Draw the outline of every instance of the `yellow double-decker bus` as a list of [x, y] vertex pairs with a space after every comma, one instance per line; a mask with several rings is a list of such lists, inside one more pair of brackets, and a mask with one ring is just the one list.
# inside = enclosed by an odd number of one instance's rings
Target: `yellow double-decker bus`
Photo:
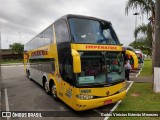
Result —
[[80, 111], [94, 108], [117, 102], [125, 97], [126, 94], [125, 83], [124, 56], [125, 52], [122, 47], [116, 34], [110, 22], [100, 19], [92, 17], [76, 15], [67, 15], [60, 18], [39, 34], [27, 43], [24, 48], [24, 66], [27, 77], [34, 80], [44, 87], [46, 93], [51, 93], [51, 94], [55, 100], [60, 99], [76, 111]]

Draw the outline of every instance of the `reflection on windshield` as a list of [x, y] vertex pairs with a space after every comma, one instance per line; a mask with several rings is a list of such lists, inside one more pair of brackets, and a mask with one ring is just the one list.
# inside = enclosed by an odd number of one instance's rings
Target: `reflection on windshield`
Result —
[[105, 82], [106, 84], [106, 78], [105, 69], [102, 67], [105, 66], [103, 60], [102, 62], [102, 57], [103, 57], [101, 53], [99, 54], [100, 53], [91, 54], [90, 52], [86, 53], [88, 52], [83, 52], [85, 53], [81, 54], [82, 62], [81, 60], [82, 67], [82, 71], [78, 81], [79, 81], [79, 84], [90, 83], [96, 83], [96, 82], [104, 84]]
[[116, 82], [118, 80], [122, 80], [126, 77], [124, 77], [125, 72], [124, 69], [123, 65], [124, 67], [124, 62], [123, 58], [122, 53], [106, 53], [106, 58], [108, 69], [108, 81], [112, 82]]
[[124, 69], [123, 65], [124, 63], [122, 53], [116, 52], [108, 52], [110, 53], [104, 52], [79, 52], [81, 56], [81, 71], [82, 71], [78, 76], [77, 85], [103, 85], [105, 84], [118, 82], [124, 80]]
[[73, 40], [74, 43], [91, 43], [108, 44], [119, 44], [119, 41], [112, 27], [111, 28], [111, 24], [107, 22], [98, 21], [86, 19], [74, 18], [70, 18], [69, 21], [71, 32], [71, 33]]

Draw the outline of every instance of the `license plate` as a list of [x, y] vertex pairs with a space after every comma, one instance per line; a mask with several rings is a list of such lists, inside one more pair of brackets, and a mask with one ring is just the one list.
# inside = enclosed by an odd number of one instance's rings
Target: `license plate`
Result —
[[108, 100], [104, 102], [104, 105], [107, 105], [112, 103], [112, 100]]

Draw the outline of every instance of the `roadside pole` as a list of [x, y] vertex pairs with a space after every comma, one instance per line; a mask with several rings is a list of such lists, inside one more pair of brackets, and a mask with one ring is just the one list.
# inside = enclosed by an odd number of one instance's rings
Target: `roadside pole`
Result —
[[154, 49], [155, 53], [154, 58], [154, 84], [153, 91], [156, 93], [160, 93], [160, 0], [156, 0], [156, 8], [155, 13], [156, 11], [155, 22], [155, 45]]
[[2, 53], [1, 48], [1, 24], [0, 27], [0, 90], [1, 88], [1, 51]]

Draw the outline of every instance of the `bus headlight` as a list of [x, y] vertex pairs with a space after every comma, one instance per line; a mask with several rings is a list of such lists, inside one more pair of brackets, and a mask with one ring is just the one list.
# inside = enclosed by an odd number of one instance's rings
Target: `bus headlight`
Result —
[[93, 99], [93, 95], [86, 95], [80, 94], [75, 96], [79, 99], [85, 100], [92, 99]]

